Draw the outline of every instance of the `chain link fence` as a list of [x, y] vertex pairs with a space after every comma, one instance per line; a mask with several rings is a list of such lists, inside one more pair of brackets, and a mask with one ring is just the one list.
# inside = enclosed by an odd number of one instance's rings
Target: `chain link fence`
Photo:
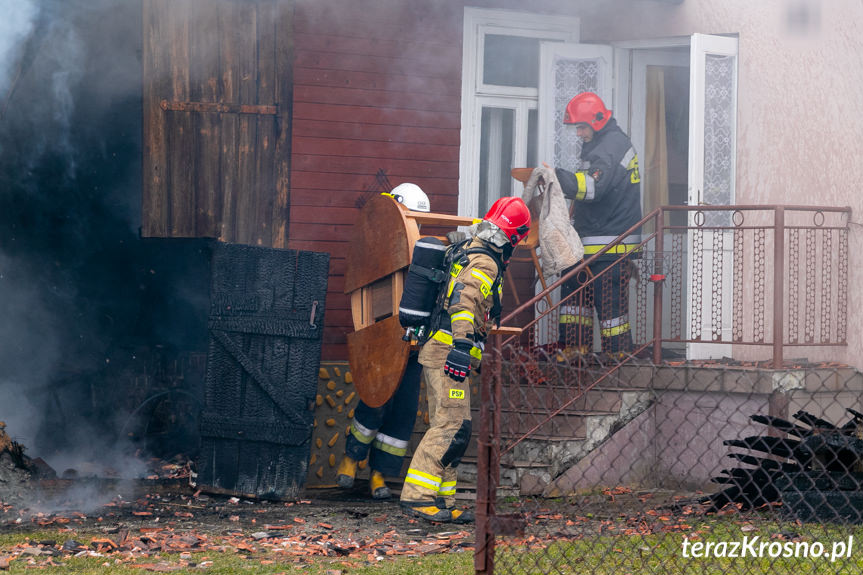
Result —
[[[785, 370], [764, 369], [728, 361], [678, 366], [635, 360], [609, 365], [596, 360], [596, 366], [532, 364], [509, 358], [496, 364], [483, 387], [485, 428], [499, 445], [488, 500], [478, 496], [478, 510], [487, 512], [478, 524], [478, 569], [497, 574], [546, 573], [780, 573], [792, 572], [863, 573], [863, 376], [854, 369], [812, 365]], [[557, 370], [580, 368], [602, 378], [563, 409], [556, 408], [571, 391], [554, 377]], [[525, 383], [524, 374], [540, 370], [546, 375], [542, 383]]]
[[[497, 335], [486, 350], [479, 402], [476, 571], [496, 574], [549, 573], [859, 573], [863, 565], [863, 373], [837, 363], [789, 359], [789, 349], [823, 358], [845, 344], [847, 327], [848, 243], [845, 211], [770, 207], [732, 210], [710, 228], [698, 214], [677, 226], [661, 212], [643, 224], [648, 232], [639, 251], [626, 253], [611, 264], [581, 266], [511, 314], [534, 312], [520, 333]], [[561, 296], [551, 302], [550, 292], [559, 287]], [[720, 357], [724, 359], [695, 361], [692, 357]]]

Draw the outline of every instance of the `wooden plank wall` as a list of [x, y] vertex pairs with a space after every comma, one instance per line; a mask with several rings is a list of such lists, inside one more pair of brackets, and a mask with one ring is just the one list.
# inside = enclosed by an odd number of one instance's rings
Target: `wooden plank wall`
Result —
[[146, 237], [218, 237], [223, 241], [285, 248], [287, 243], [292, 85], [292, 0], [263, 0], [256, 2], [238, 2], [234, 0], [143, 0], [144, 158], [142, 235]]
[[358, 206], [371, 195], [377, 172], [383, 169], [392, 185], [408, 181], [419, 184], [430, 197], [433, 212], [457, 213], [463, 4], [456, 2], [428, 2], [416, 0], [331, 0], [297, 2], [294, 18], [295, 59], [289, 247], [331, 253], [323, 359], [347, 359], [345, 335], [353, 329], [348, 298], [343, 294], [346, 251]]

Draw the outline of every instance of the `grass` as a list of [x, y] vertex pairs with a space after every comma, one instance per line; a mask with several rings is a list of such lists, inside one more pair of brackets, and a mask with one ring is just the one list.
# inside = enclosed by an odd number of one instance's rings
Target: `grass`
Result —
[[[691, 573], [725, 575], [751, 575], [761, 573], [786, 575], [851, 573], [863, 574], [863, 527], [790, 525], [797, 533], [789, 533], [789, 524], [760, 523], [757, 527], [740, 519], [712, 518], [695, 524], [686, 532], [661, 533], [645, 535], [595, 536], [579, 540], [558, 540], [546, 545], [538, 541], [498, 547], [496, 558], [496, 573], [508, 575], [542, 573], [614, 575], [635, 574], [675, 574]], [[788, 541], [791, 554], [799, 542], [800, 553], [817, 541], [825, 546], [825, 554], [821, 557], [782, 557], [785, 547], [777, 552], [778, 557], [770, 557], [770, 548], [765, 546], [762, 556], [729, 557], [731, 542], [743, 542], [745, 536], [749, 540], [759, 537], [754, 547], [757, 553], [761, 543], [783, 545]], [[714, 549], [722, 540], [728, 543], [710, 556], [693, 557], [690, 546], [687, 557], [683, 554], [684, 538], [704, 544], [711, 542]], [[842, 557], [831, 561], [832, 545], [847, 544], [849, 536], [854, 536], [850, 558]]]
[[[473, 572], [473, 554], [471, 549], [461, 551], [415, 557], [398, 557], [372, 561], [354, 558], [339, 558], [312, 556], [298, 562], [294, 557], [284, 558], [273, 552], [246, 554], [209, 550], [191, 553], [191, 558], [182, 559], [179, 554], [160, 553], [156, 556], [130, 559], [127, 554], [117, 553], [100, 557], [78, 557], [68, 556], [52, 558], [55, 565], [48, 564], [46, 557], [17, 556], [9, 565], [9, 570], [1, 573], [33, 573], [36, 566], [40, 574], [73, 574], [142, 575], [153, 572], [139, 565], [163, 567], [186, 566], [171, 573], [204, 573], [211, 575], [251, 573], [269, 575], [295, 573], [314, 575], [325, 575], [333, 570], [340, 571], [345, 575], [461, 575]], [[37, 544], [41, 541], [53, 541], [61, 543], [69, 539], [85, 542], [99, 534], [88, 532], [55, 532], [42, 530], [0, 535], [0, 558], [8, 556], [11, 548], [17, 545]]]
[[[473, 556], [470, 551], [460, 553], [442, 554], [417, 558], [402, 557], [371, 563], [353, 560], [346, 561], [329, 558], [320, 558], [301, 563], [275, 561], [267, 564], [262, 564], [263, 556], [249, 557], [232, 554], [198, 553], [192, 555], [191, 563], [199, 565], [206, 558], [213, 563], [204, 568], [189, 566], [173, 573], [205, 573], [209, 575], [222, 575], [248, 573], [273, 575], [287, 573], [304, 573], [310, 575], [327, 575], [328, 571], [337, 570], [346, 575], [461, 575], [473, 572]], [[159, 558], [153, 558], [126, 563], [112, 558], [74, 557], [60, 559], [61, 565], [40, 567], [38, 573], [87, 575], [94, 574], [123, 575], [152, 573], [133, 564], [147, 564], [182, 565], [179, 555], [163, 555]], [[9, 573], [34, 573], [24, 558], [11, 562]]]
[[[704, 518], [690, 522], [691, 527], [684, 532], [618, 535], [580, 533], [585, 538], [527, 539], [499, 539], [495, 559], [497, 575], [546, 574], [589, 574], [604, 575], [643, 574], [684, 574], [749, 575], [764, 573], [784, 575], [823, 574], [863, 574], [863, 527], [797, 525], [787, 522], [781, 523], [737, 516]], [[184, 560], [177, 554], [162, 554], [152, 557], [131, 559], [121, 553], [100, 557], [54, 557], [57, 566], [46, 565], [43, 557], [32, 559], [21, 555], [11, 562], [8, 573], [33, 573], [33, 568], [27, 561], [35, 562], [43, 573], [106, 574], [110, 575], [143, 574], [152, 572], [132, 565], [178, 566], [190, 563], [200, 566], [205, 561], [206, 568], [187, 566], [177, 573], [237, 574], [242, 573], [327, 575], [328, 571], [339, 571], [344, 575], [459, 575], [473, 573], [473, 554], [470, 549], [413, 557], [387, 557], [380, 561], [361, 558], [304, 557], [300, 561], [271, 550], [245, 554], [230, 549], [224, 552], [211, 549], [193, 554]], [[769, 557], [695, 557], [683, 555], [683, 538], [704, 543], [734, 542], [756, 537], [768, 543], [821, 542], [825, 547], [825, 558]], [[0, 535], [0, 558], [7, 554], [14, 545], [47, 540], [62, 542], [69, 538], [86, 542], [93, 533], [61, 532], [41, 531]], [[831, 561], [829, 556], [834, 542], [847, 542], [850, 535], [854, 537], [851, 556]]]

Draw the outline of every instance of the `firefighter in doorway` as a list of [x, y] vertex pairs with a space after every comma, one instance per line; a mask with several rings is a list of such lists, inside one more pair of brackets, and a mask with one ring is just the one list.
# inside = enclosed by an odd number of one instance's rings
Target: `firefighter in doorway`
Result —
[[[371, 472], [369, 484], [372, 498], [376, 500], [385, 500], [391, 498], [391, 492], [385, 481], [385, 477], [397, 477], [401, 475], [403, 461], [415, 423], [419, 399], [421, 367], [417, 359], [418, 351], [412, 351], [402, 379], [392, 397], [382, 406], [375, 408], [370, 407], [360, 400], [356, 408], [347, 439], [344, 455], [337, 470], [337, 482], [340, 487], [349, 489], [353, 486], [359, 462], [368, 458]], [[430, 204], [427, 196], [418, 185], [403, 182], [388, 194], [411, 211], [430, 212]]]
[[499, 321], [502, 274], [516, 244], [528, 235], [530, 223], [530, 211], [520, 198], [506, 197], [496, 201], [476, 228], [462, 255], [456, 256], [449, 270], [449, 279], [439, 307], [435, 310], [431, 336], [420, 350], [419, 361], [423, 367], [422, 374], [427, 390], [430, 425], [411, 460], [401, 495], [401, 504], [407, 514], [431, 521], [466, 523], [474, 521], [473, 512], [455, 508], [457, 469], [471, 436], [470, 373], [481, 363], [481, 350], [494, 321]]
[[[557, 167], [556, 174], [565, 196], [574, 201], [573, 224], [580, 236], [585, 249], [585, 258], [590, 258], [638, 222], [642, 218], [638, 159], [629, 137], [624, 133], [596, 93], [584, 92], [571, 99], [565, 110], [564, 123], [574, 125], [577, 137], [582, 140], [581, 169], [573, 171]], [[628, 285], [632, 263], [619, 261], [622, 256], [635, 257], [641, 240], [640, 231], [635, 231], [592, 263], [586, 270], [563, 284], [561, 298], [568, 296], [593, 279], [588, 286], [561, 307], [559, 330], [559, 360], [564, 361], [593, 351], [594, 309], [598, 317], [603, 353], [610, 358], [619, 358], [631, 350], [632, 342], [628, 306]]]

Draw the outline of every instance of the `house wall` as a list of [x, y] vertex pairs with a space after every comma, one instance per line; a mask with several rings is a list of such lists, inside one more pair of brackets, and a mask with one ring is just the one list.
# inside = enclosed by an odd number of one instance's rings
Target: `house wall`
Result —
[[[379, 0], [366, 2], [298, 0], [295, 10], [295, 73], [289, 247], [328, 251], [332, 254], [324, 359], [346, 358], [345, 334], [352, 330], [348, 298], [342, 293], [346, 248], [357, 206], [378, 190], [375, 174], [383, 169], [392, 185], [411, 180], [428, 192], [435, 212], [457, 213], [463, 2]], [[863, 139], [863, 102], [856, 87], [863, 84], [863, 50], [859, 50], [863, 6], [855, 0], [764, 0], [754, 3], [747, 0], [685, 0], [679, 4], [642, 0], [616, 0], [606, 3], [555, 1], [532, 3], [531, 11], [574, 15], [582, 19], [581, 42], [598, 43], [684, 36], [696, 33], [739, 35], [737, 167], [737, 202], [851, 206], [855, 214], [863, 210], [863, 201], [854, 191], [863, 171], [844, 151]], [[863, 295], [849, 288], [848, 349], [797, 348], [790, 355], [816, 360], [829, 359], [863, 367], [863, 312]], [[863, 237], [853, 215], [850, 236], [850, 285], [863, 261]], [[468, 2], [473, 6], [525, 10], [512, 1]]]
[[[359, 2], [347, 0], [297, 1], [294, 16], [294, 45], [295, 49], [289, 239], [289, 248], [326, 251], [332, 255], [327, 299], [323, 359], [347, 359], [346, 334], [353, 330], [348, 297], [344, 293], [345, 257], [358, 207], [383, 188], [376, 175], [382, 170], [391, 186], [408, 181], [416, 183], [429, 195], [434, 213], [456, 214], [458, 193], [463, 15], [464, 3], [439, 0], [378, 0]], [[478, 2], [471, 5], [514, 7], [517, 2]], [[517, 272], [527, 277], [528, 269]]]
[[[648, 1], [615, 0], [621, 10], [610, 7], [583, 20], [582, 41], [588, 43], [698, 34], [739, 34], [737, 169], [737, 203], [747, 203], [849, 206], [853, 209], [850, 231], [849, 285], [854, 286], [863, 261], [863, 238], [860, 225], [863, 196], [857, 192], [863, 173], [863, 164], [854, 160], [854, 152], [863, 138], [863, 100], [858, 91], [863, 82], [863, 4], [855, 0], [761, 0], [757, 3], [746, 0], [684, 0], [680, 5], [664, 5]], [[863, 295], [852, 287], [848, 291], [848, 347], [844, 350], [808, 348], [794, 349], [793, 356], [842, 361], [860, 368], [863, 364]]]
[[290, 248], [327, 251], [332, 255], [326, 308], [327, 324], [324, 339], [324, 359], [347, 359], [345, 335], [352, 330], [349, 300], [343, 293], [346, 252], [358, 208], [374, 194], [385, 191], [376, 181], [377, 171], [383, 170], [392, 186], [409, 180], [421, 186], [430, 197], [434, 212], [456, 213], [460, 114], [461, 15], [460, 6], [419, 8], [419, 3], [396, 0], [378, 0], [373, 2], [325, 1], [300, 1], [295, 8], [295, 51], [290, 231]]

